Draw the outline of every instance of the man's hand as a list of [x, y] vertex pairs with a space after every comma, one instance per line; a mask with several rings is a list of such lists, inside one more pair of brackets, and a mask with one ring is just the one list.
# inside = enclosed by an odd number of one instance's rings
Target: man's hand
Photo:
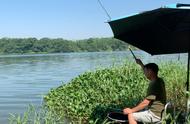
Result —
[[135, 59], [137, 64], [142, 65], [143, 65], [142, 61], [139, 59]]
[[137, 64], [139, 64], [144, 71], [144, 65], [140, 59], [135, 59]]
[[132, 111], [133, 110], [129, 108], [125, 108], [124, 110], [123, 108], [123, 112], [125, 115], [133, 113]]

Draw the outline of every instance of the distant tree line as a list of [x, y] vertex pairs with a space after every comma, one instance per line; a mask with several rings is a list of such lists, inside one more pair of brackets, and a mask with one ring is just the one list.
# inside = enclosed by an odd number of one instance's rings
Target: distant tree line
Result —
[[8, 54], [17, 53], [21, 54], [28, 53], [55, 53], [74, 52], [88, 52], [107, 51], [123, 51], [128, 49], [128, 44], [113, 38], [92, 38], [81, 40], [74, 41], [62, 39], [62, 38], [53, 39], [47, 38], [38, 39], [36, 38], [1, 38], [0, 41], [0, 54]]

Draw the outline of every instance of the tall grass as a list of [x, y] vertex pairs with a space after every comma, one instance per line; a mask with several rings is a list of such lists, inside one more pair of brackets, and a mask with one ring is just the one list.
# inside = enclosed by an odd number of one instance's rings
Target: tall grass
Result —
[[179, 109], [185, 111], [186, 105], [186, 81], [187, 77], [186, 76], [186, 71], [187, 73], [185, 66], [184, 66], [180, 63], [173, 63], [169, 62], [171, 63], [165, 63], [161, 64], [160, 69], [160, 75], [165, 78], [164, 79], [166, 84], [167, 97], [168, 101], [172, 101], [175, 105], [176, 109]]
[[22, 114], [17, 114], [11, 113], [9, 119], [9, 124], [62, 124], [63, 120], [64, 119], [62, 119], [58, 116], [57, 116], [53, 113], [50, 111], [46, 111], [48, 110], [44, 107], [37, 107], [33, 105], [29, 105], [26, 112], [25, 112], [21, 115]]

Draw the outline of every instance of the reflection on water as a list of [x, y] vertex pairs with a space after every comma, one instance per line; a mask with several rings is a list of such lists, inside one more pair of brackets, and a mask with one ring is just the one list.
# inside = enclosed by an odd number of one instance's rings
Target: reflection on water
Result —
[[[21, 55], [0, 55], [0, 84], [1, 88], [0, 93], [0, 123], [8, 123], [9, 113], [20, 113], [24, 112], [27, 108], [28, 104], [33, 104], [37, 106], [41, 104], [43, 95], [47, 93], [50, 89], [58, 86], [69, 81], [73, 78], [80, 74], [90, 70], [94, 70], [100, 67], [108, 67], [114, 64], [121, 64], [127, 60], [134, 61], [131, 54], [128, 52], [96, 52], [92, 53], [73, 53], [55, 54]], [[134, 51], [135, 55], [142, 59], [145, 63], [149, 62], [172, 61], [178, 61], [178, 55], [156, 56], [151, 56], [146, 53], [138, 51]], [[187, 54], [180, 54], [180, 61], [186, 63], [187, 58]]]

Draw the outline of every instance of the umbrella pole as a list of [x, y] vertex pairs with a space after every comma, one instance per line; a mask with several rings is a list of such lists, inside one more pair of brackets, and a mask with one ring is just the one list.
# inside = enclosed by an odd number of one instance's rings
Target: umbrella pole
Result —
[[187, 91], [189, 91], [189, 70], [190, 58], [190, 52], [188, 52], [188, 58], [187, 71]]
[[189, 91], [189, 73], [190, 59], [190, 50], [188, 53], [188, 58], [187, 71], [187, 80], [186, 84], [187, 88], [186, 90], [187, 92], [187, 115], [189, 113], [190, 103], [190, 101], [189, 94], [190, 96]]

